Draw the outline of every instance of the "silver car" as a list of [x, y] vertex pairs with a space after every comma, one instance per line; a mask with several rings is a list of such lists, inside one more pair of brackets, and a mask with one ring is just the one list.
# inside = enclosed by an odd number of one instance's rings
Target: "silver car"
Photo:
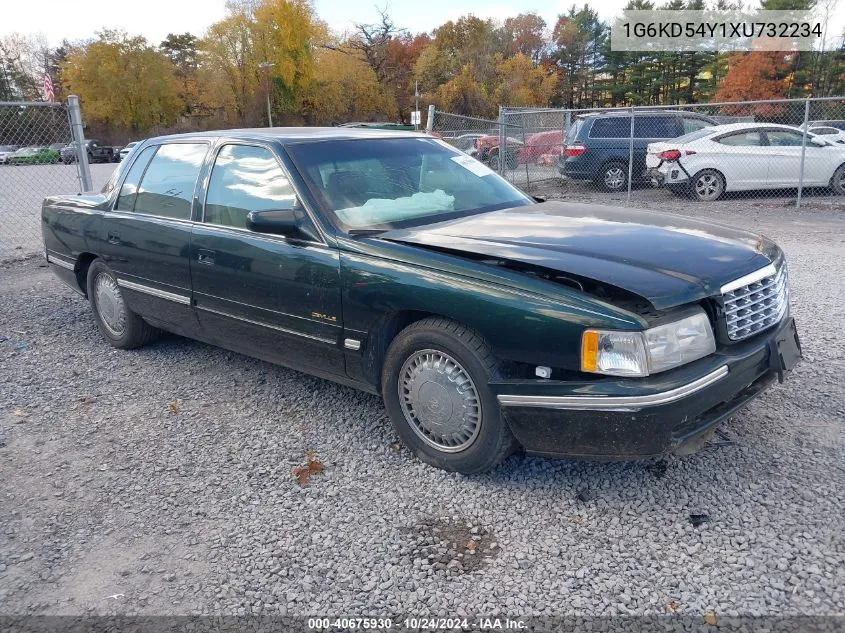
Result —
[[18, 146], [10, 145], [0, 145], [0, 164], [8, 164], [8, 157], [20, 148]]

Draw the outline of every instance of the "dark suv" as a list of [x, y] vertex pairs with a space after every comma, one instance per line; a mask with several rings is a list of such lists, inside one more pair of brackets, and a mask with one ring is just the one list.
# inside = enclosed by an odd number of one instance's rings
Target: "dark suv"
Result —
[[[614, 111], [593, 113], [580, 116], [573, 122], [564, 140], [564, 150], [559, 160], [559, 171], [561, 175], [572, 179], [593, 181], [607, 191], [618, 191], [627, 188], [631, 127], [631, 113]], [[648, 144], [663, 139], [674, 138], [699, 129], [718, 124], [715, 119], [694, 113], [672, 110], [639, 112], [634, 115], [634, 128], [632, 181], [646, 182], [645, 159]]]

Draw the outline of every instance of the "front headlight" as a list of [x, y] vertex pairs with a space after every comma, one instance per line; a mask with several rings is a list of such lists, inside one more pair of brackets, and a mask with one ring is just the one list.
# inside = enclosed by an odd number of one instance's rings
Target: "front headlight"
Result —
[[713, 353], [716, 348], [713, 332], [706, 314], [702, 309], [695, 314], [680, 320], [651, 328], [642, 332], [624, 332], [608, 330], [586, 330], [582, 335], [581, 371], [619, 376], [640, 377], [665, 371], [693, 361]]

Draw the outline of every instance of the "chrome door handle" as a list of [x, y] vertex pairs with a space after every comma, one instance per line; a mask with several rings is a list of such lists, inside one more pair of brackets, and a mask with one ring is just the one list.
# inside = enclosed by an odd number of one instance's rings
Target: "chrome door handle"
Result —
[[214, 253], [210, 251], [202, 251], [198, 253], [197, 259], [200, 264], [210, 265], [214, 265], [215, 261]]

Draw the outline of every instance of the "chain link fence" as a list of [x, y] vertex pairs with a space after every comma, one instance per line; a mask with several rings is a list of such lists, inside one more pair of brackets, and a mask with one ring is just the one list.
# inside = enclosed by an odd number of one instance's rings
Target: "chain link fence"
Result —
[[[13, 102], [0, 102], [0, 223], [0, 261], [19, 258], [41, 250], [40, 210], [43, 197], [54, 194], [68, 194], [90, 189], [90, 185], [83, 185], [83, 179], [88, 166], [77, 102], [74, 98], [71, 103]], [[79, 124], [72, 125], [72, 114]]]
[[597, 201], [611, 200], [645, 204], [665, 198], [691, 203], [766, 198], [799, 206], [812, 203], [845, 205], [845, 97], [813, 99], [594, 109], [547, 109], [501, 108], [498, 121], [473, 119], [471, 124], [487, 135], [473, 139], [473, 145], [465, 149], [470, 118], [436, 112], [432, 131], [523, 187], [555, 188], [563, 194], [588, 194]]

